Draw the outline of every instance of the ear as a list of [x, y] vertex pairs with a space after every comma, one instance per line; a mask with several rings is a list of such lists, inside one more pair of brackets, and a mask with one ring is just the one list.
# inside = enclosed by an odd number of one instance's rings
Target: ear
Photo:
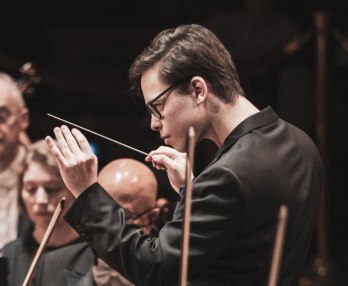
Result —
[[149, 217], [152, 222], [156, 222], [158, 219], [160, 215], [160, 210], [159, 208], [155, 208], [149, 213]]
[[208, 87], [207, 83], [202, 77], [196, 76], [191, 79], [191, 84], [193, 88], [194, 95], [196, 99], [197, 104], [200, 104], [206, 100], [208, 93]]
[[20, 125], [22, 131], [24, 131], [28, 128], [30, 121], [29, 114], [29, 110], [27, 108], [23, 108], [21, 111], [21, 112], [18, 117], [18, 121]]

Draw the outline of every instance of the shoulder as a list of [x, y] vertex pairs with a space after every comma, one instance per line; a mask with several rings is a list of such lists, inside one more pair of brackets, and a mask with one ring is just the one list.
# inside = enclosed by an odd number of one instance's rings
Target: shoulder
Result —
[[206, 202], [210, 204], [224, 205], [228, 206], [239, 204], [244, 201], [244, 196], [241, 181], [239, 177], [231, 166], [226, 162], [221, 161], [223, 160], [218, 160], [218, 161], [209, 166], [194, 180], [193, 185], [193, 201]]
[[51, 251], [47, 253], [42, 257], [42, 261], [40, 263], [41, 267], [50, 273], [60, 269], [73, 269], [77, 268], [86, 271], [93, 265], [96, 257], [94, 253], [90, 247], [86, 242], [79, 242]]
[[10, 242], [3, 247], [1, 251], [2, 255], [7, 257], [14, 256], [16, 252], [21, 252], [24, 247], [24, 245], [23, 238], [19, 238], [15, 240], [11, 242]]
[[45, 254], [43, 258], [47, 263], [50, 262], [55, 261], [55, 264], [58, 264], [70, 261], [71, 260], [76, 259], [76, 257], [91, 256], [93, 256], [93, 252], [89, 246], [86, 242], [78, 242], [80, 243], [76, 243], [59, 248], [55, 250], [53, 250]]
[[53, 274], [55, 276], [55, 283], [59, 283], [56, 285], [61, 285], [60, 282], [64, 281], [66, 273], [77, 273], [80, 275], [85, 275], [90, 269], [93, 265], [95, 260], [95, 256], [92, 250], [86, 242], [80, 242], [57, 249], [49, 252], [45, 254], [39, 264], [34, 280], [38, 285], [44, 285], [43, 281], [49, 281]]

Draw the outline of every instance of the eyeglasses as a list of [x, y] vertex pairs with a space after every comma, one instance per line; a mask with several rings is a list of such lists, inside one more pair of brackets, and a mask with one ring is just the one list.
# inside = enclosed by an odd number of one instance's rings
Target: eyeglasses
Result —
[[0, 124], [4, 124], [13, 116], [17, 115], [17, 114], [22, 108], [17, 109], [16, 111], [12, 112], [5, 106], [1, 106], [0, 109]]
[[167, 88], [157, 96], [153, 99], [147, 103], [146, 107], [150, 114], [154, 115], [157, 118], [161, 119], [162, 116], [158, 109], [156, 107], [154, 103], [161, 97], [163, 96], [171, 90], [175, 88], [180, 85], [184, 81], [180, 81], [172, 85]]
[[147, 215], [148, 223], [143, 225], [137, 225], [140, 227], [144, 227], [150, 225], [152, 225], [154, 222], [150, 215], [149, 215], [153, 210], [159, 208], [157, 206], [151, 207], [147, 209], [146, 209], [138, 214], [130, 215], [126, 215], [126, 222], [129, 223], [135, 223], [133, 222], [139, 219], [145, 215]]
[[[146, 209], [138, 214], [130, 215], [126, 214], [126, 218], [125, 218], [127, 223], [134, 224], [135, 221], [141, 218], [146, 215], [147, 222], [142, 224], [137, 224], [138, 228], [139, 227], [153, 226], [157, 221], [161, 221], [163, 222], [168, 220], [169, 210], [169, 201], [168, 203], [160, 206], [156, 205], [147, 209]], [[158, 217], [152, 213], [152, 211], [158, 209], [159, 211], [159, 215]]]

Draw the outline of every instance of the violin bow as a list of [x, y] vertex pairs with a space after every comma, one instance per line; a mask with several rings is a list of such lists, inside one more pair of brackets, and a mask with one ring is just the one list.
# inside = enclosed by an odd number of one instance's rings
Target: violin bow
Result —
[[288, 218], [288, 210], [287, 206], [281, 204], [280, 209], [278, 215], [278, 221], [276, 234], [274, 247], [273, 252], [271, 267], [268, 286], [276, 286], [278, 280], [280, 267], [281, 265], [281, 261], [283, 246], [285, 238], [287, 224]]
[[181, 260], [180, 263], [180, 273], [179, 277], [180, 281], [180, 286], [187, 286], [188, 271], [188, 267], [190, 235], [190, 218], [191, 214], [192, 192], [192, 180], [191, 176], [194, 165], [194, 154], [195, 144], [194, 140], [195, 136], [194, 128], [190, 126], [188, 134], [188, 149], [186, 161], [186, 176], [184, 209], [183, 229], [182, 238]]
[[25, 278], [24, 282], [23, 282], [22, 286], [26, 286], [29, 285], [35, 269], [39, 260], [42, 255], [45, 248], [52, 234], [64, 207], [65, 201], [65, 197], [63, 197], [58, 204], [50, 222], [38, 249]]

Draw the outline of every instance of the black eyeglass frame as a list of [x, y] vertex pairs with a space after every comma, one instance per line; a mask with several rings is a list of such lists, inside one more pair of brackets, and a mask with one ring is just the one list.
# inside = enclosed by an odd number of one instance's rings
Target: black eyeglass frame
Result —
[[[160, 216], [163, 215], [167, 215], [169, 212], [169, 206], [167, 203], [166, 205], [160, 206], [155, 205], [155, 206], [148, 208], [137, 214], [129, 215], [126, 214], [125, 219], [127, 223], [133, 224], [134, 221], [144, 216], [149, 214], [154, 210], [159, 209], [160, 211]], [[143, 225], [136, 225], [139, 227], [145, 227], [150, 225], [154, 225], [157, 218], [155, 218], [155, 219], [150, 216], [148, 216], [147, 219], [148, 219], [148, 223]]]
[[[156, 209], [161, 209], [160, 207], [154, 206], [153, 206], [137, 214], [129, 216], [126, 215], [125, 219], [127, 223], [133, 224], [134, 221], [148, 214], [152, 211]], [[146, 227], [153, 224], [155, 222], [149, 216], [148, 219], [148, 223], [143, 225], [136, 225], [139, 227]]]
[[[153, 115], [157, 118], [161, 119], [162, 117], [161, 113], [160, 113], [154, 105], [154, 102], [159, 99], [159, 98], [163, 96], [171, 90], [177, 87], [185, 81], [186, 80], [182, 80], [172, 85], [167, 88], [153, 99], [146, 104], [146, 107], [149, 113]], [[191, 80], [191, 77], [190, 78]]]
[[125, 218], [127, 222], [133, 221], [137, 219], [138, 219], [146, 214], [150, 213], [153, 210], [160, 207], [154, 206], [149, 208], [148, 208], [141, 212], [140, 213], [129, 216], [125, 215], [127, 216]]

